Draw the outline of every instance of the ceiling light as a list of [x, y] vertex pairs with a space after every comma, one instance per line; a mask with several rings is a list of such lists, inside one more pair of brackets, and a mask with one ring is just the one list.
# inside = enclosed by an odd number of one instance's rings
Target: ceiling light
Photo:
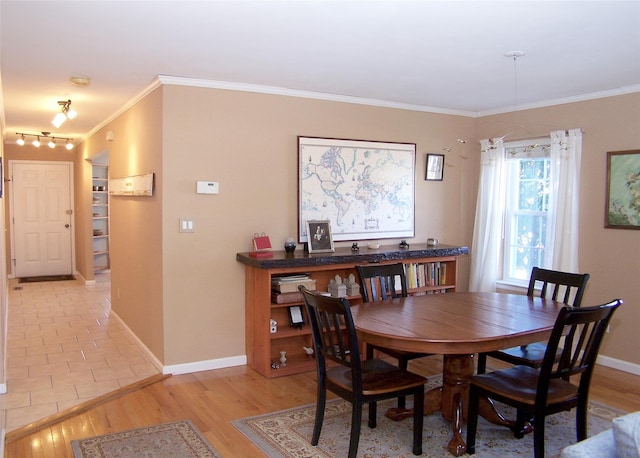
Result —
[[90, 84], [91, 79], [87, 76], [79, 75], [75, 76], [71, 76], [70, 80], [72, 85], [76, 86], [77, 87], [88, 87]]
[[67, 118], [70, 119], [76, 118], [77, 112], [70, 108], [71, 104], [71, 99], [66, 101], [58, 101], [58, 103], [61, 107], [61, 111], [55, 115], [54, 120], [53, 118], [52, 123], [57, 129], [61, 126]]
[[72, 142], [73, 138], [63, 137], [51, 136], [51, 132], [43, 131], [37, 134], [15, 132], [17, 133], [15, 134], [20, 136], [16, 142], [18, 145], [23, 146], [25, 145], [25, 137], [35, 137], [31, 144], [38, 148], [41, 144], [40, 140], [41, 138], [49, 140], [47, 144], [51, 149], [55, 148], [58, 144], [56, 140], [64, 141], [65, 142], [64, 146], [69, 150], [73, 149], [75, 145]]

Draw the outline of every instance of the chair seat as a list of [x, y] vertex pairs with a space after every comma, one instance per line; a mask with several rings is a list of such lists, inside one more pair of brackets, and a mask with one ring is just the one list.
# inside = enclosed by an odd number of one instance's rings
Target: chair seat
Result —
[[[506, 397], [516, 400], [521, 403], [533, 406], [535, 402], [540, 371], [528, 366], [515, 366], [510, 368], [479, 375], [472, 376], [472, 383], [481, 389]], [[578, 387], [562, 379], [551, 379], [549, 382], [549, 389], [547, 401], [550, 404], [560, 403], [577, 397]]]
[[[528, 365], [535, 368], [541, 368], [546, 349], [546, 343], [542, 342], [538, 342], [524, 346], [513, 347], [503, 350], [488, 353], [487, 355], [494, 358], [516, 365]], [[560, 357], [562, 350], [561, 348], [557, 351], [556, 360]]]
[[[419, 375], [404, 370], [383, 360], [377, 359], [366, 360], [361, 362], [362, 372], [362, 393], [366, 396], [375, 396], [380, 394], [413, 388], [425, 384], [427, 379]], [[327, 380], [349, 391], [353, 391], [351, 369], [344, 366], [337, 366], [327, 370]]]

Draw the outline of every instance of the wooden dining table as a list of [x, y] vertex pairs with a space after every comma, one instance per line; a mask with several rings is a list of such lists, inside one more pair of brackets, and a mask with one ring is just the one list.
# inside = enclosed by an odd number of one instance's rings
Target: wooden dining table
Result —
[[[451, 454], [459, 456], [466, 452], [466, 445], [462, 436], [462, 426], [466, 416], [469, 381], [474, 372], [474, 354], [504, 349], [535, 342], [548, 340], [560, 309], [565, 304], [546, 299], [516, 294], [465, 292], [455, 292], [391, 299], [379, 302], [370, 302], [354, 305], [351, 309], [359, 340], [369, 343], [399, 350], [443, 355], [443, 379], [442, 386], [425, 394], [425, 415], [440, 410], [445, 419], [452, 422], [453, 436], [447, 447]], [[490, 421], [510, 427], [514, 424], [505, 418], [495, 409], [490, 399], [484, 399], [480, 407], [480, 414]], [[408, 414], [400, 409], [391, 409], [386, 415], [394, 419], [404, 419]]]

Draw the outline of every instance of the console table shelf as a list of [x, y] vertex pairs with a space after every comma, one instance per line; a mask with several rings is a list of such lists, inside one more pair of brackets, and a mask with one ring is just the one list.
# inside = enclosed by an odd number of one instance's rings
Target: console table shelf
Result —
[[[396, 247], [381, 247], [376, 250], [364, 248], [359, 252], [352, 252], [350, 248], [339, 248], [333, 253], [309, 254], [300, 249], [290, 255], [282, 251], [274, 251], [271, 258], [256, 258], [247, 253], [237, 253], [236, 260], [245, 265], [245, 324], [247, 364], [265, 377], [277, 377], [315, 370], [315, 360], [304, 353], [303, 347], [313, 347], [308, 317], [302, 301], [282, 304], [271, 303], [271, 278], [291, 274], [307, 274], [316, 281], [316, 290], [326, 291], [330, 280], [337, 275], [344, 279], [353, 273], [359, 283], [355, 266], [359, 264], [376, 263], [388, 264], [403, 261], [407, 270], [412, 269], [414, 287], [409, 288], [409, 294], [429, 294], [455, 291], [457, 278], [457, 260], [460, 255], [468, 254], [468, 247], [439, 245], [435, 247], [423, 247], [408, 249], [400, 249]], [[302, 327], [296, 328], [289, 326], [289, 306], [302, 306], [305, 323]], [[277, 320], [277, 332], [270, 333], [270, 319]], [[348, 297], [351, 303], [356, 304], [362, 301], [361, 295]], [[286, 351], [286, 366], [280, 363], [280, 351]], [[427, 278], [426, 270], [431, 272]]]

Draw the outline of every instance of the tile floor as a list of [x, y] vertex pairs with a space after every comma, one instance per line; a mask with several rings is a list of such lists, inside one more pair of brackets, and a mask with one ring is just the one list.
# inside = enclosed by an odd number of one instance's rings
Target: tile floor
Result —
[[119, 321], [110, 317], [110, 280], [108, 272], [96, 275], [96, 284], [87, 286], [78, 281], [20, 283], [16, 280], [9, 280], [7, 367], [7, 393], [0, 396], [0, 424], [4, 423], [6, 432], [11, 431], [132, 383], [159, 373]]

